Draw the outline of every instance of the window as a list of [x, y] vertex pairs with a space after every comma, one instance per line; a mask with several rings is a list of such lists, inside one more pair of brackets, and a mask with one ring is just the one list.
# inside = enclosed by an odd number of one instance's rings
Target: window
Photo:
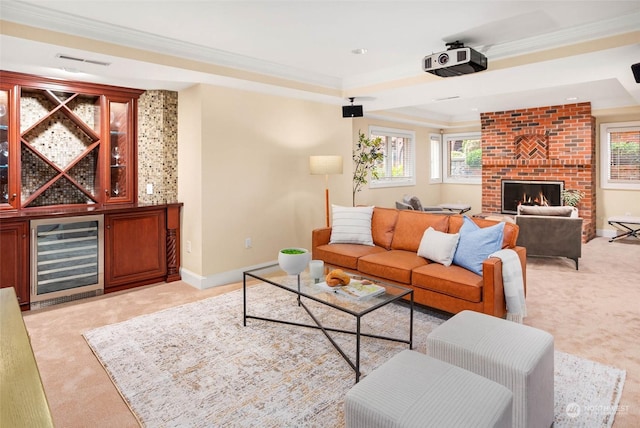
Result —
[[442, 170], [441, 164], [442, 156], [441, 158], [442, 149], [442, 140], [440, 135], [432, 134], [430, 137], [430, 183], [442, 183]]
[[630, 122], [601, 124], [600, 142], [601, 162], [601, 186], [604, 188], [617, 189], [631, 189], [640, 190], [640, 122]]
[[481, 184], [482, 162], [482, 158], [481, 137], [479, 133], [469, 133], [465, 134], [445, 134], [443, 144], [444, 183], [466, 183]]
[[380, 137], [383, 142], [383, 149], [384, 157], [383, 161], [376, 165], [376, 170], [378, 174], [378, 179], [372, 179], [369, 187], [373, 188], [403, 186], [415, 185], [415, 132], [389, 128], [375, 127], [369, 127], [370, 138], [375, 138]]

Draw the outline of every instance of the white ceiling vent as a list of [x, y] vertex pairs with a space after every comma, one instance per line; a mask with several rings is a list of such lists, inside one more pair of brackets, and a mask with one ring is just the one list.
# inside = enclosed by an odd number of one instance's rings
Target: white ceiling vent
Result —
[[56, 57], [62, 59], [80, 62], [97, 65], [104, 66], [108, 66], [112, 64], [110, 63], [101, 61], [82, 58], [70, 56], [70, 55], [61, 54], [57, 54]]

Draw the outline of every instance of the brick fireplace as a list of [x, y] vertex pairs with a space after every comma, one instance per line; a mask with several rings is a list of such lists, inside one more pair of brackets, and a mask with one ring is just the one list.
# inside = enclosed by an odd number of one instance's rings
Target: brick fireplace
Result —
[[585, 196], [578, 206], [580, 215], [583, 219], [583, 242], [587, 242], [596, 236], [596, 171], [595, 120], [591, 114], [591, 104], [582, 103], [508, 111], [481, 113], [482, 140], [482, 211], [489, 213], [500, 213], [502, 208], [501, 184], [502, 180], [541, 180], [564, 181], [564, 189], [575, 189], [584, 192]]

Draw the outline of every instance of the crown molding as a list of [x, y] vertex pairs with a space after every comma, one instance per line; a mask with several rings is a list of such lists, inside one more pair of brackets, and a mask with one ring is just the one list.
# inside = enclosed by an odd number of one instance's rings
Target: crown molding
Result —
[[192, 43], [185, 42], [132, 29], [96, 21], [70, 14], [63, 13], [43, 7], [11, 0], [3, 0], [0, 4], [3, 20], [38, 28], [91, 39], [191, 60], [237, 69], [334, 89], [340, 89], [342, 82], [339, 78], [282, 65]]
[[489, 56], [493, 60], [501, 59], [579, 43], [640, 30], [640, 11], [620, 17], [591, 23], [576, 27], [564, 29], [538, 36], [534, 36], [516, 41], [489, 46], [478, 46], [473, 48]]
[[[488, 56], [490, 66], [495, 61], [521, 56], [556, 48], [563, 47], [613, 36], [640, 31], [640, 12], [621, 17], [588, 24], [578, 27], [574, 27], [524, 39], [488, 46], [472, 46], [478, 51]], [[420, 64], [411, 63], [395, 64], [394, 67], [344, 79], [343, 84], [343, 90], [355, 89], [397, 80], [412, 78], [425, 73], [415, 71], [420, 69]]]
[[[398, 64], [394, 67], [343, 79], [262, 60], [200, 45], [101, 22], [14, 0], [3, 0], [0, 4], [3, 20], [71, 35], [196, 61], [270, 76], [338, 90], [345, 90], [413, 77], [421, 74], [419, 64]], [[516, 41], [492, 45], [473, 47], [488, 56], [491, 61], [528, 54], [554, 48], [640, 30], [640, 11], [622, 17], [605, 20], [553, 32]]]

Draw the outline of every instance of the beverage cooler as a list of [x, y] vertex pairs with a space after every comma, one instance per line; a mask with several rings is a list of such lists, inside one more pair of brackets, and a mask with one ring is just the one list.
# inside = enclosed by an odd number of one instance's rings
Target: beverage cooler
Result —
[[104, 290], [104, 239], [102, 215], [82, 216], [31, 221], [31, 307], [33, 309], [73, 300], [102, 294]]

